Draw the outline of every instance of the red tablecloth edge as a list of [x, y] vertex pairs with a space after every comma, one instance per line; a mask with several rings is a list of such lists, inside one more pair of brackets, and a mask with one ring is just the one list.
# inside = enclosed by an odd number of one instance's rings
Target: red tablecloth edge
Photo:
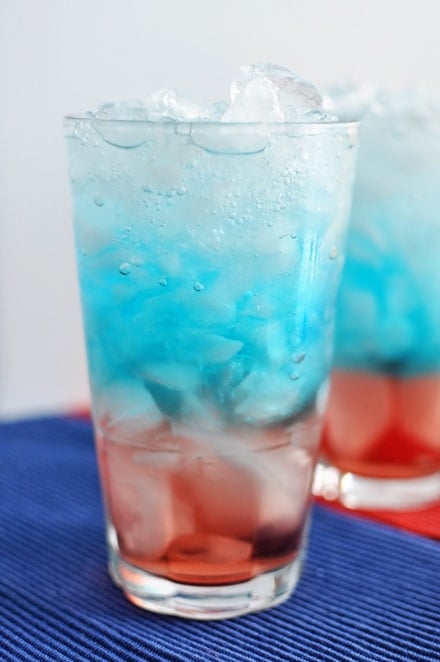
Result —
[[67, 416], [86, 420], [91, 420], [91, 413], [90, 408], [86, 405], [79, 405], [70, 409], [66, 413]]
[[440, 540], [440, 503], [419, 509], [407, 511], [375, 510], [364, 510], [348, 509], [335, 502], [330, 502], [318, 497], [316, 501], [340, 512], [350, 513], [368, 519], [384, 523], [424, 536]]

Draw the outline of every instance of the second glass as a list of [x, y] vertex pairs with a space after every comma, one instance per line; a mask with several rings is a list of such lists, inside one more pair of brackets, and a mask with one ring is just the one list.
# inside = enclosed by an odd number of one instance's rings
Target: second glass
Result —
[[418, 110], [398, 104], [383, 116], [368, 115], [363, 119], [358, 168], [354, 192], [352, 220], [337, 316], [335, 369], [323, 445], [323, 461], [317, 472], [316, 491], [330, 499], [336, 498], [349, 507], [391, 509], [413, 508], [436, 502], [440, 497], [440, 113], [423, 103]]
[[120, 121], [68, 117], [66, 125], [74, 208], [77, 251], [99, 463], [107, 514], [111, 575], [133, 602], [147, 609], [195, 618], [223, 618], [274, 605], [289, 596], [299, 578], [314, 469], [331, 360], [335, 299], [341, 268], [354, 165], [357, 125], [348, 123], [258, 125]]

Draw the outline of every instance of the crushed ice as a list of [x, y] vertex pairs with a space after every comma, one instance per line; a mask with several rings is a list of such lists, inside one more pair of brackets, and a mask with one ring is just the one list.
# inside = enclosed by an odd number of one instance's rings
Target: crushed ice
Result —
[[323, 106], [329, 113], [334, 113], [339, 116], [352, 118], [381, 117], [409, 117], [427, 119], [437, 116], [440, 111], [440, 91], [424, 85], [411, 86], [400, 89], [384, 88], [367, 85], [359, 85], [350, 81], [332, 86], [324, 93]]
[[231, 100], [230, 106], [223, 115], [223, 121], [240, 122], [253, 122], [314, 121], [325, 120], [327, 117], [322, 109], [322, 97], [312, 84], [303, 80], [286, 68], [271, 64], [256, 64], [241, 68], [242, 76], [239, 80], [232, 83], [230, 92]]
[[117, 103], [106, 103], [88, 114], [98, 119], [190, 122], [194, 121], [221, 122], [261, 122], [265, 123], [280, 122], [312, 122], [335, 121], [335, 116], [323, 108], [323, 99], [314, 85], [304, 80], [286, 68], [270, 63], [248, 65], [241, 67], [241, 75], [239, 79], [232, 82], [230, 90], [230, 102], [218, 101], [210, 105], [203, 105], [188, 99], [173, 89], [163, 89], [142, 100]]

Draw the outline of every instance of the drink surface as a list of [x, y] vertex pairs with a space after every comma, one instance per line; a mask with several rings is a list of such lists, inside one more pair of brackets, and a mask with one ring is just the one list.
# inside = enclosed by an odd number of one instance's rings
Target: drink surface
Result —
[[240, 580], [289, 562], [298, 554], [331, 359], [333, 309], [340, 270], [353, 160], [353, 139], [346, 127], [323, 129], [297, 126], [223, 125], [82, 121], [77, 122], [69, 142], [79, 272], [100, 464], [109, 517], [116, 534], [121, 555], [127, 562], [178, 581], [221, 584]]

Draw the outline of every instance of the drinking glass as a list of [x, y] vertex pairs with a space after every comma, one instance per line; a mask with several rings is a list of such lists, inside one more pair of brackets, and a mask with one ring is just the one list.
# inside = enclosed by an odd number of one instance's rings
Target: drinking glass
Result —
[[298, 581], [305, 543], [312, 482], [331, 362], [335, 298], [342, 265], [358, 128], [355, 123], [265, 124], [116, 120], [69, 116], [66, 125], [78, 266], [91, 389], [94, 429], [106, 513], [111, 576], [132, 602], [146, 609], [199, 619], [224, 618], [271, 606], [287, 599]]
[[363, 119], [346, 262], [338, 305], [334, 372], [322, 450], [323, 458], [318, 470], [315, 491], [331, 499], [337, 498], [348, 507], [379, 509], [417, 508], [440, 500], [440, 112], [424, 112], [396, 108], [387, 115], [368, 115]]

